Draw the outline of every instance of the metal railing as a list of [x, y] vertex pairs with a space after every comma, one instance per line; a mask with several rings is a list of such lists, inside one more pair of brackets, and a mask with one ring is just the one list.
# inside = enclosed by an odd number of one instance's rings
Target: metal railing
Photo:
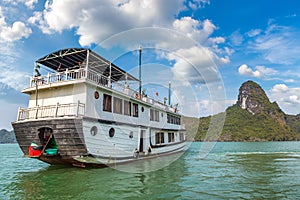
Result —
[[32, 78], [31, 81], [30, 87], [34, 87], [37, 85], [35, 84], [42, 85], [46, 85], [48, 84], [57, 82], [75, 80], [82, 79], [86, 78], [86, 69], [84, 68], [79, 68], [81, 69], [69, 70], [67, 69], [66, 71], [54, 73], [49, 73], [46, 75], [35, 77]]
[[19, 108], [18, 112], [18, 116], [17, 120], [19, 121], [31, 119], [52, 118], [67, 117], [71, 117], [75, 116], [76, 117], [80, 116], [84, 116], [85, 112], [85, 104], [79, 102], [77, 103], [61, 104], [57, 103], [56, 105], [40, 106], [29, 108]]
[[132, 98], [138, 99], [145, 102], [170, 112], [178, 113], [177, 108], [173, 108], [170, 106], [165, 104], [160, 101], [155, 99], [148, 96], [140, 96], [138, 92], [132, 89], [124, 82], [116, 81], [112, 81], [107, 77], [90, 69], [82, 68], [71, 70], [66, 69], [66, 71], [54, 73], [42, 76], [32, 78], [30, 87], [36, 87], [41, 85], [45, 85], [58, 82], [76, 80], [83, 79], [88, 80], [98, 85], [106, 87], [114, 90], [129, 96]]

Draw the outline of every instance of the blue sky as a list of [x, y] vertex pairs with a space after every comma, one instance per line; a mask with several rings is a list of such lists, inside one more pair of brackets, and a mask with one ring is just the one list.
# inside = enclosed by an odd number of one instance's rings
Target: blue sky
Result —
[[225, 1], [213, 0], [110, 0], [91, 0], [87, 1], [73, 0], [2, 0], [0, 4], [0, 104], [0, 128], [11, 129], [10, 122], [15, 120], [18, 107], [27, 107], [28, 97], [19, 91], [29, 85], [29, 79], [33, 72], [34, 61], [53, 51], [70, 47], [88, 47], [137, 76], [137, 49], [140, 44], [143, 48], [143, 81], [149, 95], [156, 92], [155, 85], [161, 89], [161, 97], [167, 95], [163, 91], [171, 80], [173, 89], [173, 102], [178, 102], [183, 113], [192, 116], [205, 116], [222, 111], [228, 106], [236, 103], [239, 86], [247, 80], [253, 80], [260, 84], [266, 92], [271, 101], [276, 101], [285, 113], [292, 114], [300, 114], [300, 2], [296, 0], [289, 0], [282, 2], [267, 0], [262, 1], [254, 0], [249, 1], [229, 0]]

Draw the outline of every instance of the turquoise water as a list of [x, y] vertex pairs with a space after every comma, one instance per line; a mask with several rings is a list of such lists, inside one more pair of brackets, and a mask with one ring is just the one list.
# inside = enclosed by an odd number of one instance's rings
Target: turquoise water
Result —
[[[248, 143], [217, 143], [213, 150], [204, 158], [200, 158], [199, 151], [202, 143], [193, 143], [185, 154], [170, 165], [155, 171], [144, 173], [130, 173], [110, 168], [94, 169], [88, 169], [70, 168], [58, 166], [51, 166], [36, 160], [22, 157], [22, 153], [17, 145], [0, 145], [0, 199], [300, 199], [300, 142], [250, 142]], [[119, 169], [137, 171], [142, 167], [146, 168], [155, 165], [160, 166], [164, 160], [170, 158], [163, 158], [158, 161], [154, 160], [127, 165]]]

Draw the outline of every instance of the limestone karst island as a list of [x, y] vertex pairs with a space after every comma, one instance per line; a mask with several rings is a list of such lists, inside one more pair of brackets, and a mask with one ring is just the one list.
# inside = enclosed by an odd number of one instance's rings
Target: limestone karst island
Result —
[[[270, 101], [265, 92], [258, 84], [252, 81], [247, 81], [240, 86], [237, 103], [225, 109], [226, 114], [224, 126], [220, 133], [215, 134], [219, 138], [210, 138], [210, 140], [225, 141], [289, 141], [300, 140], [300, 114], [296, 115], [289, 115], [284, 113], [280, 108], [276, 102], [270, 102]], [[209, 125], [211, 120], [211, 116], [198, 119], [190, 118], [186, 118], [185, 121], [190, 139], [194, 139], [196, 141], [202, 141], [206, 138]], [[214, 132], [214, 126], [209, 128]], [[219, 130], [215, 127], [215, 132]]]

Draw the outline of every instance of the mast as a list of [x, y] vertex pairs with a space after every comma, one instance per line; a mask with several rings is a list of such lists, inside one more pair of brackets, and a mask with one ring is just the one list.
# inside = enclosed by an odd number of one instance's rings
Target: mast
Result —
[[170, 107], [171, 104], [171, 82], [169, 82], [169, 90], [168, 103]]
[[143, 47], [139, 46], [139, 96], [141, 97], [142, 92], [142, 88], [141, 73], [141, 60], [142, 48]]

